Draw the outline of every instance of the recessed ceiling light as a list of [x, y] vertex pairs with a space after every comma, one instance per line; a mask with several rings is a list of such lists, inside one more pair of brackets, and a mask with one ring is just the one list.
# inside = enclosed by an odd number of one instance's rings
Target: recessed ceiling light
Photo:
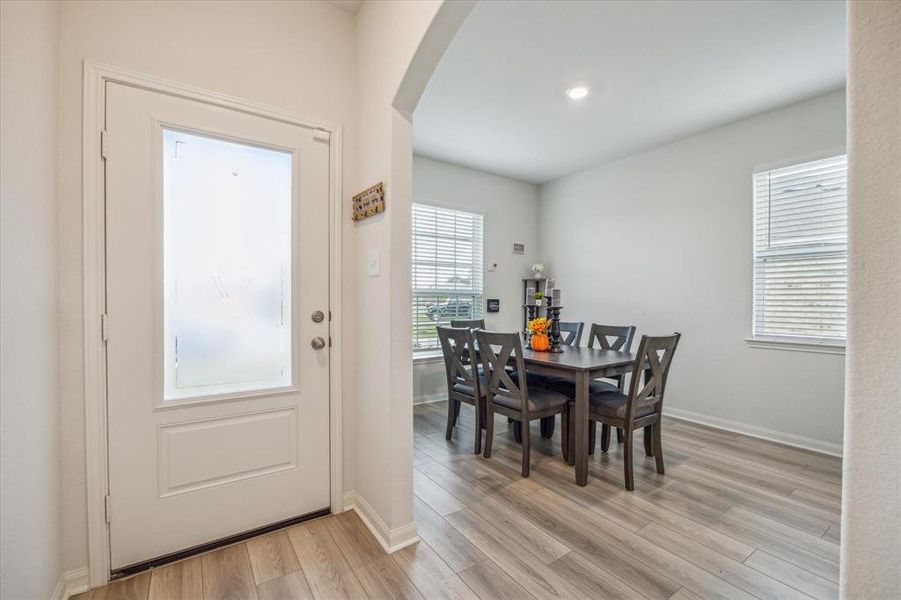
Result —
[[575, 100], [580, 100], [585, 98], [589, 93], [589, 89], [585, 86], [575, 86], [566, 90], [566, 94], [570, 99]]

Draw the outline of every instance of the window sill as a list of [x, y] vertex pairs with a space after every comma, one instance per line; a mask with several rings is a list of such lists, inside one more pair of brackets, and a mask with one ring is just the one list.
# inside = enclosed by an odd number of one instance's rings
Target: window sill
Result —
[[439, 362], [443, 362], [443, 356], [441, 352], [429, 352], [427, 353], [422, 353], [414, 355], [413, 360], [413, 365], [420, 364], [425, 364]]
[[824, 354], [841, 355], [845, 355], [845, 346], [843, 343], [808, 341], [800, 339], [779, 339], [757, 338], [750, 337], [744, 339], [750, 348], [754, 348], [816, 353]]

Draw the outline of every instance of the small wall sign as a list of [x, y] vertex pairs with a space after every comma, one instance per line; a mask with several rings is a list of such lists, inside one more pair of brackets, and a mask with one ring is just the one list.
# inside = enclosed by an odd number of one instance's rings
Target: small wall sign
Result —
[[359, 193], [352, 198], [352, 203], [353, 211], [352, 220], [356, 222], [385, 211], [385, 205], [384, 186], [383, 181]]
[[525, 243], [513, 243], [513, 253], [516, 254], [524, 254], [525, 247]]
[[500, 299], [492, 299], [488, 298], [487, 301], [487, 313], [498, 313], [500, 309]]

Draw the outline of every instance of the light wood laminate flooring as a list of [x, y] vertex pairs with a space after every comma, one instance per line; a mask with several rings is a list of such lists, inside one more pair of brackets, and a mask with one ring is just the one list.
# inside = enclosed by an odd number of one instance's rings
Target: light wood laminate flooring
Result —
[[666, 475], [656, 474], [653, 459], [645, 457], [640, 435], [636, 436], [634, 493], [622, 488], [622, 446], [612, 441], [610, 453], [591, 456], [587, 487], [575, 486], [572, 469], [559, 456], [559, 423], [553, 440], [542, 440], [533, 422], [531, 477], [521, 478], [519, 448], [505, 419], [497, 419], [494, 456], [488, 460], [472, 455], [473, 430], [472, 407], [464, 406], [452, 440], [444, 440], [446, 403], [415, 406], [414, 479], [416, 520], [421, 541], [388, 557], [353, 511], [322, 518], [137, 575], [76, 596], [77, 600], [360, 598], [637, 598], [686, 600], [700, 598], [838, 598], [841, 460], [728, 432], [666, 418], [663, 433]]

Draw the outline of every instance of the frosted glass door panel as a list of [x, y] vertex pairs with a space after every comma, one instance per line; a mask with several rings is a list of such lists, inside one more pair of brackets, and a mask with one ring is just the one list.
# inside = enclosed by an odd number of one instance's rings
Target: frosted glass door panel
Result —
[[165, 400], [170, 400], [284, 387], [291, 384], [291, 342], [292, 154], [173, 130], [163, 130], [163, 164], [164, 192]]

